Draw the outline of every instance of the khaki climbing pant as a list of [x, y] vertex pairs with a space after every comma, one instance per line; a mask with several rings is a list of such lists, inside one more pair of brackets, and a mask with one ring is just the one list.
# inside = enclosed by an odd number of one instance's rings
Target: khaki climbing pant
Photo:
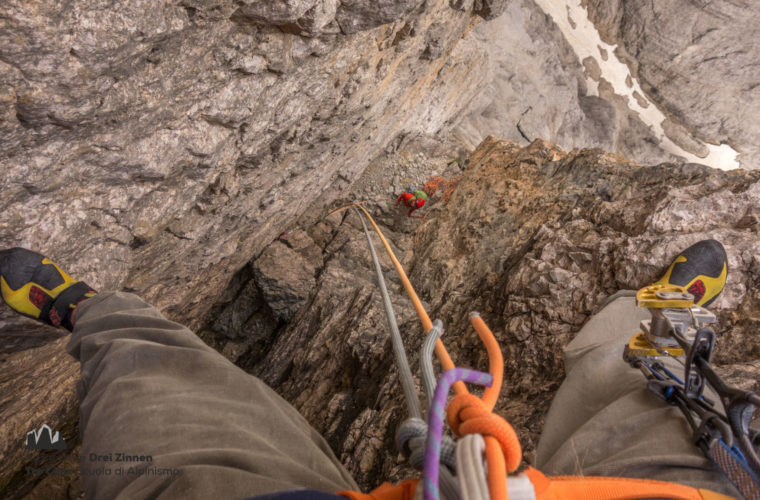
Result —
[[333, 493], [345, 489], [358, 489], [352, 478], [336, 458], [324, 440], [295, 409], [258, 379], [245, 373], [206, 344], [185, 327], [166, 319], [155, 309], [134, 295], [126, 293], [101, 293], [79, 306], [74, 332], [66, 350], [81, 362], [81, 379], [78, 388], [82, 442], [82, 472], [86, 498], [100, 499], [169, 498], [198, 498], [221, 499], [242, 498], [272, 492], [306, 488]]
[[[272, 492], [308, 488], [332, 493], [358, 487], [322, 438], [295, 409], [256, 378], [245, 373], [207, 345], [185, 327], [168, 320], [138, 297], [127, 293], [101, 293], [79, 306], [75, 329], [66, 350], [81, 362], [82, 378], [78, 386], [82, 440], [82, 472], [86, 498], [243, 498]], [[551, 407], [537, 453], [538, 468], [548, 474], [608, 475], [667, 480], [737, 495], [691, 444], [689, 429], [677, 409], [669, 407], [646, 391], [643, 375], [622, 362], [622, 347], [648, 313], [635, 307], [632, 297], [616, 297], [602, 312], [593, 317], [566, 349], [567, 376]]]
[[[640, 370], [631, 367], [622, 359], [623, 349], [631, 337], [640, 331], [640, 321], [651, 318], [648, 310], [635, 306], [635, 291], [621, 291], [609, 298], [601, 311], [593, 316], [564, 350], [566, 378], [552, 402], [537, 449], [536, 468], [549, 475], [613, 476], [670, 481], [739, 497], [737, 492], [724, 476], [717, 471], [692, 442], [692, 432], [680, 410], [665, 403], [646, 388], [646, 380]], [[683, 373], [683, 366], [671, 359], [665, 359], [663, 364], [677, 375]], [[706, 391], [707, 396], [718, 402], [714, 392]]]

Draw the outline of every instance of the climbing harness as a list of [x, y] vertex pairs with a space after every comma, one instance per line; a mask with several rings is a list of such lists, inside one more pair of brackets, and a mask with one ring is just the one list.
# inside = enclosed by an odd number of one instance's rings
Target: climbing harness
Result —
[[[503, 382], [503, 358], [496, 338], [477, 312], [471, 314], [469, 319], [488, 352], [489, 373], [455, 367], [441, 340], [443, 325], [441, 320], [431, 321], [401, 265], [372, 217], [360, 203], [353, 203], [336, 211], [353, 207], [361, 220], [369, 245], [392, 335], [392, 341], [410, 416], [400, 427], [395, 438], [398, 448], [414, 467], [423, 470], [422, 490], [424, 500], [542, 500], [583, 499], [614, 500], [656, 498], [683, 500], [724, 500], [731, 497], [678, 484], [650, 480], [604, 477], [548, 477], [530, 466], [515, 475], [522, 459], [522, 450], [517, 435], [509, 423], [493, 412]], [[700, 435], [711, 436], [714, 430], [725, 432], [735, 426], [746, 428], [757, 398], [753, 393], [725, 391], [726, 387], [718, 386], [718, 393], [727, 398], [728, 418], [717, 413], [702, 393], [704, 379], [712, 385], [718, 375], [703, 366], [708, 363], [714, 339], [700, 329], [694, 337], [695, 351], [684, 337], [684, 326], [710, 322], [714, 317], [704, 308], [693, 309], [684, 316], [670, 310], [683, 308], [689, 298], [684, 290], [652, 290], [650, 286], [642, 295], [640, 304], [667, 303], [669, 307], [651, 307], [658, 310], [641, 335], [632, 339], [626, 351], [626, 357], [651, 376], [655, 386], [671, 377], [676, 381], [663, 392], [674, 401], [678, 398], [680, 380], [657, 360], [657, 355], [674, 357], [689, 352], [682, 400], [684, 405], [703, 417]], [[400, 335], [377, 256], [363, 214], [369, 220], [393, 264], [427, 334], [420, 359], [424, 388], [429, 409], [427, 423], [422, 418], [411, 372], [408, 367]], [[750, 466], [733, 475], [740, 481], [757, 474], [751, 459], [740, 462], [736, 458], [758, 435], [746, 435], [743, 439], [707, 440], [716, 463], [727, 462], [729, 468], [743, 463]], [[396, 485], [385, 483], [369, 494], [347, 491], [338, 493], [354, 500], [412, 500], [415, 482], [405, 481]], [[444, 408], [447, 422], [455, 435], [460, 438], [456, 445], [442, 433]], [[468, 392], [464, 381], [485, 386], [482, 398]], [[442, 367], [442, 373], [436, 384], [431, 357], [433, 351]], [[679, 325], [674, 344], [664, 332], [673, 330]], [[447, 395], [452, 386], [456, 394], [446, 407]], [[722, 449], [715, 449], [714, 442], [727, 444]], [[760, 499], [739, 489], [750, 500]], [[686, 397], [687, 392], [700, 395], [697, 399]]]
[[[715, 315], [703, 307], [694, 304], [694, 296], [681, 286], [656, 284], [637, 291], [637, 306], [649, 309], [652, 318], [641, 323], [642, 332], [633, 337], [625, 348], [623, 357], [632, 366], [641, 370], [648, 381], [647, 387], [661, 399], [679, 408], [692, 429], [694, 443], [736, 487], [746, 499], [760, 500], [760, 460], [756, 448], [760, 442], [760, 434], [749, 427], [754, 410], [760, 406], [760, 397], [752, 391], [744, 391], [726, 384], [710, 365], [716, 338], [715, 330], [707, 326], [716, 321]], [[675, 358], [684, 366], [683, 378], [679, 377], [663, 363], [662, 358]], [[721, 408], [704, 393], [708, 385], [719, 398]]]

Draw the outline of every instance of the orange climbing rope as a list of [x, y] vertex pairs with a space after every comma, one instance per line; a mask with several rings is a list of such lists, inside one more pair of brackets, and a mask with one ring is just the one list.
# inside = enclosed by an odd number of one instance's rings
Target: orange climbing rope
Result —
[[[349, 206], [356, 206], [363, 211], [374, 228], [395, 268], [423, 326], [423, 331], [429, 331], [432, 327], [432, 323], [404, 270], [381, 231], [367, 210], [361, 204], [353, 204]], [[455, 365], [440, 339], [436, 342], [435, 353], [441, 364], [443, 370], [455, 369]], [[463, 382], [455, 382], [454, 389], [457, 394], [463, 394], [468, 392]]]
[[[503, 379], [503, 358], [499, 345], [492, 332], [478, 315], [474, 314], [471, 318], [473, 326], [486, 347], [489, 358], [489, 371], [493, 377], [493, 384], [485, 390], [482, 398], [471, 395], [462, 382], [456, 382], [453, 387], [457, 395], [451, 402], [447, 411], [447, 417], [452, 428], [457, 435], [476, 433], [485, 435], [489, 491], [492, 500], [507, 500], [506, 473], [515, 471], [522, 460], [522, 451], [515, 431], [503, 418], [491, 412], [499, 396]], [[359, 204], [352, 204], [362, 210], [374, 228], [395, 268], [426, 332], [432, 328], [432, 323], [405, 272], [378, 226], [365, 208]], [[444, 371], [454, 369], [454, 365], [442, 341], [438, 339], [434, 349]]]

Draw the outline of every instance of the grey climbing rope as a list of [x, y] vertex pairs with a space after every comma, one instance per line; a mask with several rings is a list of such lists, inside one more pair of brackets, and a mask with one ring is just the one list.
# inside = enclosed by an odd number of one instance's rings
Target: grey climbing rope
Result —
[[[424, 466], [424, 455], [428, 428], [427, 424], [424, 420], [415, 418], [408, 418], [401, 424], [396, 434], [396, 444], [401, 453], [405, 456], [413, 467], [418, 470], [423, 470]], [[452, 439], [447, 436], [443, 436], [441, 443], [440, 462], [449, 468], [452, 472], [456, 472], [456, 445]]]
[[[424, 458], [428, 425], [423, 419], [407, 418], [399, 428], [396, 435], [396, 441], [397, 447], [415, 469], [420, 471], [424, 469]], [[439, 485], [443, 500], [461, 500], [459, 482], [454, 474], [456, 462], [456, 445], [448, 436], [444, 436], [441, 445], [441, 452], [440, 461], [444, 466], [439, 469]]]
[[[399, 450], [409, 461], [412, 466], [419, 470], [423, 470], [424, 464], [425, 443], [428, 429], [426, 422], [422, 419], [408, 418], [399, 428], [396, 435], [396, 443]], [[433, 322], [433, 326], [428, 332], [422, 347], [420, 358], [421, 371], [428, 404], [430, 408], [436, 384], [432, 359], [435, 343], [443, 332], [443, 323], [437, 319]], [[441, 442], [440, 462], [453, 472], [457, 472], [456, 451], [456, 445], [450, 437], [444, 435]]]
[[422, 347], [420, 358], [421, 370], [423, 382], [423, 387], [425, 392], [428, 408], [432, 406], [432, 401], [437, 381], [434, 372], [432, 358], [436, 342], [443, 333], [443, 325], [441, 319], [437, 319], [433, 322], [433, 326], [428, 332]]
[[[422, 470], [424, 466], [424, 454], [427, 431], [427, 423], [423, 420], [416, 389], [383, 275], [382, 270], [367, 227], [363, 217], [358, 210], [353, 208], [359, 217], [367, 239], [373, 261], [391, 332], [392, 344], [410, 417], [402, 424], [396, 437], [398, 447], [416, 469]], [[441, 463], [447, 466], [440, 469], [439, 484], [442, 497], [446, 500], [461, 500], [458, 482], [453, 472], [456, 468], [456, 446], [450, 438], [444, 437], [441, 444]], [[431, 346], [427, 355], [429, 370], [427, 374], [428, 379], [427, 383], [432, 384], [432, 389], [426, 386], [425, 390], [430, 404], [435, 387], [435, 382], [431, 358], [433, 349]], [[442, 332], [442, 323], [437, 319], [435, 324], [428, 333], [427, 343], [433, 345]], [[433, 337], [432, 344], [429, 338]]]
[[391, 337], [394, 354], [397, 366], [399, 370], [401, 383], [407, 404], [409, 415], [414, 418], [422, 418], [420, 407], [412, 374], [408, 362], [401, 337], [393, 310], [391, 301], [387, 290], [379, 261], [369, 232], [362, 215], [356, 208], [353, 209], [359, 217], [366, 236], [373, 261], [391, 332]]

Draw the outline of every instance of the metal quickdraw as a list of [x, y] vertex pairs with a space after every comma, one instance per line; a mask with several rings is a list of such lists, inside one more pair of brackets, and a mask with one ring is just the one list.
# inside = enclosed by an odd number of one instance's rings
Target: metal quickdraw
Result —
[[[634, 336], [624, 350], [623, 358], [632, 366], [642, 371], [648, 381], [648, 388], [660, 398], [680, 409], [693, 431], [694, 443], [734, 484], [739, 492], [747, 499], [760, 500], [760, 460], [757, 449], [760, 433], [749, 428], [754, 410], [760, 406], [760, 397], [752, 391], [744, 391], [725, 383], [710, 365], [716, 340], [715, 331], [706, 325], [716, 322], [715, 315], [703, 307], [694, 305], [693, 296], [682, 287], [671, 285], [653, 285], [637, 291], [637, 305], [648, 309], [652, 318], [641, 323], [642, 332]], [[668, 357], [674, 358], [685, 367], [682, 379], [669, 370], [661, 360]], [[704, 395], [707, 385], [718, 395], [721, 405]]]

